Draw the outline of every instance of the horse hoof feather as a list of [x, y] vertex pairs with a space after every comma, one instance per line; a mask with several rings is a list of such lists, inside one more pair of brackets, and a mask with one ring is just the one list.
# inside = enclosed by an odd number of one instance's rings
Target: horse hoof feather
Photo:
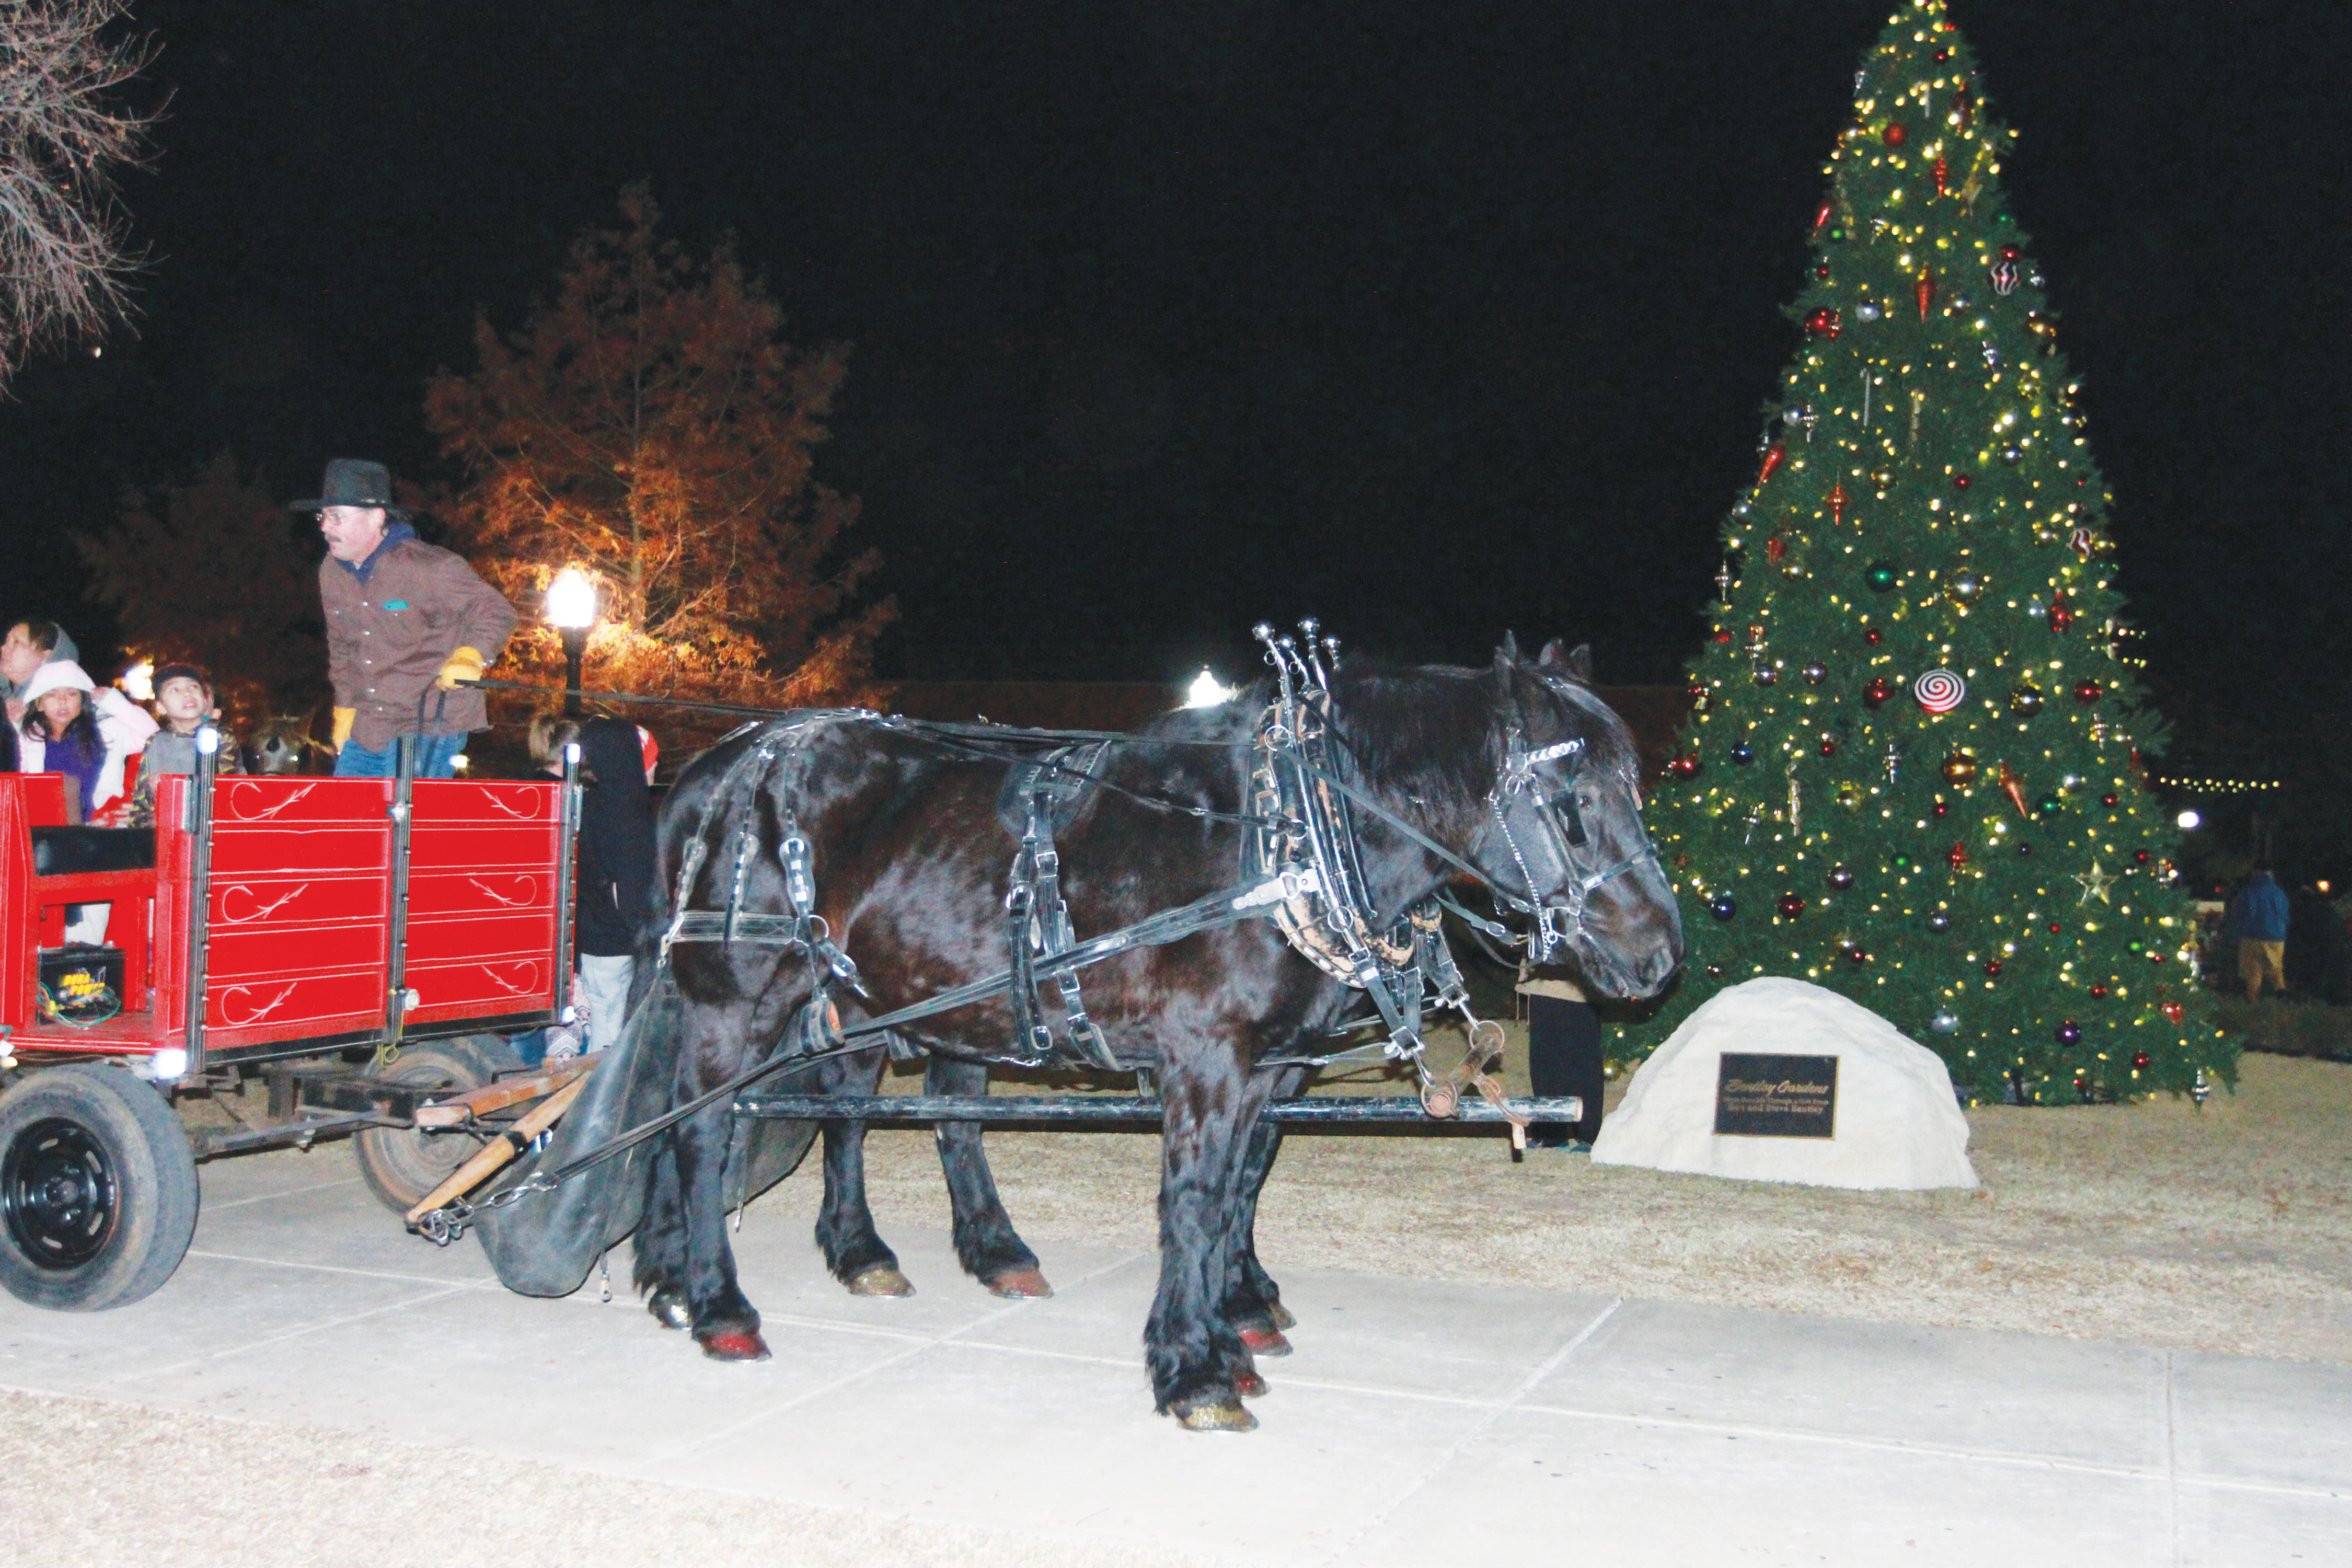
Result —
[[1196, 1404], [1180, 1414], [1177, 1418], [1181, 1426], [1187, 1430], [1200, 1432], [1244, 1432], [1255, 1429], [1259, 1422], [1235, 1399]]
[[915, 1294], [915, 1288], [898, 1268], [891, 1265], [877, 1265], [862, 1271], [847, 1281], [846, 1289], [856, 1297], [904, 1298]]
[[761, 1333], [756, 1330], [723, 1330], [697, 1332], [696, 1337], [708, 1359], [723, 1362], [760, 1362], [771, 1359], [772, 1352]]
[[1295, 1315], [1276, 1300], [1268, 1303], [1268, 1314], [1276, 1330], [1285, 1330], [1297, 1325], [1297, 1321]]
[[1030, 1268], [1001, 1272], [986, 1281], [986, 1287], [992, 1294], [999, 1298], [1020, 1300], [1050, 1298], [1055, 1294], [1052, 1288], [1039, 1269]]
[[1252, 1328], [1239, 1331], [1240, 1338], [1255, 1357], [1281, 1357], [1292, 1353], [1292, 1345], [1278, 1330]]

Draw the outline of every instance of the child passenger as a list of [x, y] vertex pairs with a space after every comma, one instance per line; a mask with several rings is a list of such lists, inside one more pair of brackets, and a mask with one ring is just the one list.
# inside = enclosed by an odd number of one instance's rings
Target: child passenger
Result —
[[97, 823], [122, 795], [127, 759], [140, 751], [156, 730], [156, 722], [110, 687], [101, 691], [77, 662], [53, 659], [35, 671], [24, 691], [26, 709], [20, 730], [20, 767], [26, 773], [58, 772], [67, 776], [66, 805], [70, 824]]
[[[195, 772], [195, 732], [208, 720], [219, 724], [212, 681], [197, 666], [172, 662], [156, 669], [152, 683], [154, 713], [163, 721], [163, 728], [147, 742], [140, 775], [128, 815], [130, 825], [143, 826], [153, 824], [156, 781], [165, 774], [190, 775]], [[216, 772], [225, 774], [243, 772], [234, 734], [221, 727], [219, 748], [215, 754]]]

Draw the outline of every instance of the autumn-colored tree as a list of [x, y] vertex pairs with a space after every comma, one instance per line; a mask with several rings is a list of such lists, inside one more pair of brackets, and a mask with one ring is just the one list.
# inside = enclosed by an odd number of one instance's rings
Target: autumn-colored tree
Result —
[[[468, 479], [440, 512], [459, 549], [519, 605], [535, 608], [555, 573], [574, 566], [599, 583], [600, 622], [588, 646], [586, 684], [646, 693], [798, 706], [842, 692], [866, 675], [872, 638], [896, 614], [891, 602], [858, 603], [858, 589], [879, 563], [873, 549], [842, 559], [835, 550], [859, 509], [813, 478], [813, 456], [846, 365], [845, 344], [803, 352], [784, 340], [782, 312], [723, 240], [705, 260], [657, 235], [658, 210], [645, 185], [622, 191], [620, 227], [588, 232], [575, 242], [555, 293], [511, 336], [478, 320], [476, 371], [435, 376], [426, 394], [426, 423]], [[527, 622], [509, 645], [506, 663], [544, 680], [562, 668], [553, 628]]]
[[223, 709], [241, 730], [272, 714], [299, 712], [325, 698], [323, 626], [315, 568], [299, 541], [308, 521], [292, 517], [257, 478], [241, 479], [234, 456], [224, 450], [188, 484], [126, 492], [119, 522], [101, 534], [77, 534], [74, 542], [91, 572], [87, 596], [113, 609], [127, 647], [157, 663], [189, 661], [212, 674]]

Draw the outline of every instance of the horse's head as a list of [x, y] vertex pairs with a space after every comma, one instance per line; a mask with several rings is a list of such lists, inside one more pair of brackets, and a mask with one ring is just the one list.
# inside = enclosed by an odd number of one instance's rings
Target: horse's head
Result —
[[1612, 995], [1648, 996], [1662, 989], [1681, 961], [1685, 944], [1672, 886], [1641, 823], [1638, 756], [1629, 729], [1591, 688], [1589, 651], [1564, 652], [1555, 641], [1530, 665], [1509, 640], [1497, 652], [1494, 670], [1497, 766], [1478, 859], [1496, 887], [1532, 906], [1538, 925], [1529, 945], [1538, 963], [1573, 957], [1592, 985]]

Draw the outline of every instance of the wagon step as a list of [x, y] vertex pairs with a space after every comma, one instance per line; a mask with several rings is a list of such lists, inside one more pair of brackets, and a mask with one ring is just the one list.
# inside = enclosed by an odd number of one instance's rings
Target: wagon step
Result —
[[[840, 1096], [752, 1094], [736, 1100], [734, 1114], [758, 1119], [865, 1121], [869, 1122], [966, 1121], [1020, 1122], [1157, 1122], [1162, 1119], [1164, 1106], [1158, 1099], [1120, 1096]], [[1271, 1100], [1263, 1112], [1265, 1119], [1287, 1124], [1388, 1121], [1437, 1125], [1418, 1098], [1317, 1096]], [[1580, 1096], [1507, 1099], [1500, 1108], [1477, 1099], [1464, 1100], [1454, 1121], [1504, 1123], [1513, 1114], [1529, 1122], [1575, 1122], [1583, 1119]]]

